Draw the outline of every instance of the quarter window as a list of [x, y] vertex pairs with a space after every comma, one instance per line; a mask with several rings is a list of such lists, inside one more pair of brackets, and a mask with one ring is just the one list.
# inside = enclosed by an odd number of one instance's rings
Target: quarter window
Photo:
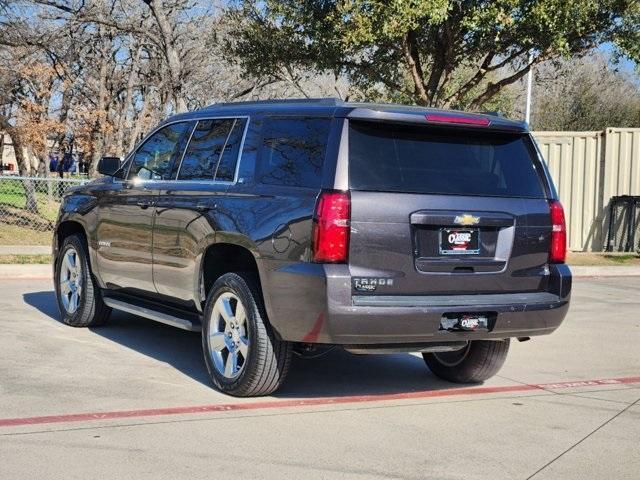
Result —
[[326, 146], [328, 138], [330, 125], [330, 119], [320, 118], [273, 118], [266, 120], [261, 157], [261, 182], [267, 184], [306, 187], [320, 187]]
[[129, 172], [128, 179], [157, 180], [170, 179], [172, 175], [172, 166], [184, 147], [184, 139], [189, 132], [193, 124], [188, 122], [180, 122], [163, 127], [146, 140], [138, 149], [135, 153], [132, 159], [132, 164]]
[[213, 119], [199, 121], [194, 131], [184, 156], [178, 176], [178, 180], [210, 180], [233, 181], [239, 152], [239, 148], [244, 130], [245, 119]]
[[215, 175], [215, 180], [220, 181], [233, 181], [235, 176], [236, 166], [240, 153], [241, 155], [240, 149], [246, 125], [246, 120], [242, 119], [236, 119], [231, 129], [231, 131], [227, 139], [222, 157], [218, 163], [218, 166]]

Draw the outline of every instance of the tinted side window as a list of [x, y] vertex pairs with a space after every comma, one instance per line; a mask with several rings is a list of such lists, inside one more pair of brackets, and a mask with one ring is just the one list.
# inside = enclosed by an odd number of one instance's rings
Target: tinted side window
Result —
[[218, 165], [215, 175], [215, 180], [220, 181], [234, 181], [237, 162], [239, 161], [240, 149], [246, 125], [246, 119], [235, 119], [224, 148], [224, 151]]
[[181, 145], [184, 138], [189, 132], [193, 123], [185, 122], [181, 122], [163, 127], [146, 140], [138, 149], [132, 157], [132, 164], [129, 173], [128, 179], [133, 179], [137, 178], [145, 180], [154, 180], [169, 179], [172, 177], [172, 165], [182, 150]]
[[234, 119], [221, 119], [219, 120], [203, 120], [199, 121], [194, 131], [182, 161], [177, 179], [184, 180], [213, 180], [215, 172], [230, 131], [234, 122]]
[[330, 119], [320, 118], [272, 118], [265, 121], [261, 159], [261, 182], [268, 184], [308, 187], [320, 187], [321, 183], [323, 162], [330, 126]]

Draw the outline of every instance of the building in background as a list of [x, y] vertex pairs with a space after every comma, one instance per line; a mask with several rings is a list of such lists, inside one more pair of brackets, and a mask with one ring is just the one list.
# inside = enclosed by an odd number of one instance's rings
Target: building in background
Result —
[[[86, 173], [86, 168], [82, 152], [75, 151], [73, 154], [64, 154], [54, 147], [55, 143], [53, 139], [48, 139], [48, 148], [49, 154], [46, 160], [49, 173], [54, 175], [57, 170], [57, 162], [60, 158], [64, 160], [64, 173]], [[0, 131], [0, 174], [18, 174], [18, 167], [12, 142], [10, 136], [4, 132]], [[25, 149], [24, 155], [28, 160], [29, 167], [32, 172], [36, 172], [38, 165], [38, 158], [32, 155]], [[52, 158], [56, 159], [56, 166], [52, 169]]]

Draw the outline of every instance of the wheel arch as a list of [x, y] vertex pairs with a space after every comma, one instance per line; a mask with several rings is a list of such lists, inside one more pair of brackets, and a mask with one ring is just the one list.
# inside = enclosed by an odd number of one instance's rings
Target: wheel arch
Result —
[[199, 279], [199, 286], [202, 312], [204, 309], [204, 303], [209, 292], [216, 280], [226, 273], [234, 272], [237, 273], [247, 273], [255, 275], [258, 283], [259, 294], [262, 300], [267, 315], [267, 319], [279, 337], [279, 334], [269, 319], [271, 312], [268, 297], [264, 292], [263, 281], [264, 276], [260, 267], [260, 260], [258, 256], [246, 246], [237, 243], [225, 242], [218, 242], [210, 245], [203, 253], [201, 264]]
[[84, 224], [77, 220], [67, 218], [59, 222], [56, 227], [54, 234], [52, 250], [54, 265], [65, 238], [66, 238], [72, 235], [78, 235], [83, 238], [86, 247], [89, 254], [90, 265], [94, 265], [93, 253], [90, 244], [87, 230]]
[[56, 237], [56, 241], [59, 248], [66, 237], [75, 234], [79, 234], [84, 238], [86, 243], [88, 241], [87, 234], [85, 228], [81, 223], [76, 220], [63, 220], [57, 227], [55, 233]]
[[204, 299], [215, 282], [218, 278], [226, 273], [234, 272], [238, 273], [240, 272], [253, 273], [260, 279], [258, 264], [254, 253], [245, 246], [240, 245], [236, 243], [222, 242], [210, 244], [203, 253], [200, 271], [200, 280], [201, 298]]

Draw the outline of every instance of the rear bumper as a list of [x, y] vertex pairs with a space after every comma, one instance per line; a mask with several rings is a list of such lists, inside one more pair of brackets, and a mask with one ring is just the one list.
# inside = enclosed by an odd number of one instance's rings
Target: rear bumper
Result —
[[[329, 311], [327, 328], [333, 343], [355, 344], [406, 343], [435, 342], [531, 336], [549, 334], [559, 326], [567, 313], [569, 302], [551, 294], [525, 294], [520, 302], [513, 294], [505, 295], [505, 300], [500, 300], [497, 295], [477, 296], [472, 303], [465, 303], [467, 295], [457, 299], [453, 296], [447, 297], [446, 301], [440, 302], [435, 297], [425, 297], [397, 299], [383, 299], [372, 297], [366, 299], [354, 297], [352, 306], [335, 306]], [[496, 319], [489, 331], [465, 332], [448, 332], [440, 329], [440, 322], [444, 314], [458, 313], [486, 313]], [[415, 306], [408, 306], [409, 301], [415, 301]]]
[[[548, 292], [478, 295], [400, 296], [352, 296], [351, 277], [346, 265], [295, 264], [271, 273], [270, 285], [279, 285], [277, 291], [265, 296], [270, 321], [283, 339], [291, 341], [351, 345], [371, 345], [438, 342], [537, 336], [551, 333], [561, 324], [569, 308], [571, 285], [571, 273], [566, 265], [551, 265]], [[463, 332], [452, 332], [439, 329], [443, 314], [456, 313], [488, 313], [494, 318], [489, 331]]]

